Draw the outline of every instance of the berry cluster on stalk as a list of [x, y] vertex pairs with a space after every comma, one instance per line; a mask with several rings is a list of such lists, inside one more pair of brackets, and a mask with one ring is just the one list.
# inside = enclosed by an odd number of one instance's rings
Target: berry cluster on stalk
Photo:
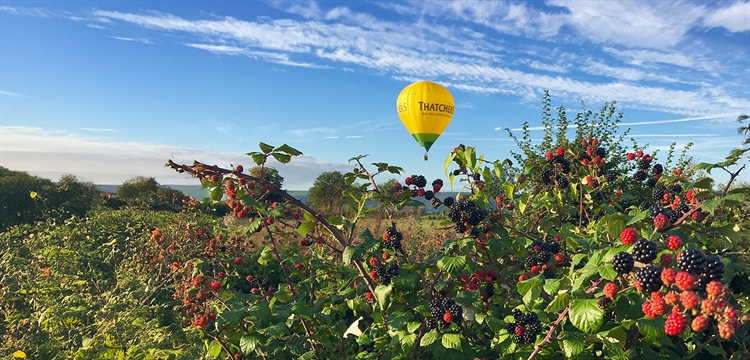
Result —
[[532, 255], [527, 256], [524, 260], [524, 265], [531, 273], [531, 275], [525, 274], [521, 277], [527, 279], [534, 275], [542, 273], [545, 279], [550, 279], [555, 277], [552, 261], [559, 262], [563, 257], [558, 256], [562, 249], [559, 243], [555, 242], [534, 241], [531, 245], [529, 251]]
[[522, 344], [531, 344], [535, 342], [537, 336], [542, 330], [542, 326], [537, 314], [533, 311], [525, 314], [519, 309], [513, 309], [512, 312], [515, 322], [507, 324], [507, 331], [510, 333], [515, 335], [514, 338], [515, 342]]
[[468, 231], [470, 235], [477, 237], [481, 231], [477, 227], [481, 221], [485, 219], [488, 215], [487, 211], [478, 206], [474, 201], [467, 199], [453, 202], [449, 207], [448, 217], [454, 224], [454, 229], [460, 233], [465, 233]]
[[429, 330], [437, 328], [439, 326], [443, 328], [449, 327], [452, 322], [457, 324], [463, 321], [463, 308], [454, 301], [456, 300], [445, 298], [433, 298], [429, 303], [430, 312], [433, 317], [426, 319], [426, 324]]
[[383, 236], [384, 242], [384, 248], [400, 251], [402, 250], [401, 240], [403, 239], [402, 233], [396, 230], [395, 226], [390, 226], [386, 231]]

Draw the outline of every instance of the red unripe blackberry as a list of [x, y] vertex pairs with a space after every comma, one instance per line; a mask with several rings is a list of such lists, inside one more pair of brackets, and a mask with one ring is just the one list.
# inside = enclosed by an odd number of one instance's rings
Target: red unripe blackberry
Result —
[[721, 323], [718, 327], [720, 337], [724, 339], [729, 339], [733, 336], [735, 331], [734, 327], [729, 324], [725, 323]]
[[373, 300], [374, 296], [372, 292], [371, 291], [367, 291], [365, 295], [366, 295], [366, 298], [371, 300], [372, 298]]
[[710, 297], [718, 297], [723, 293], [724, 289], [723, 285], [718, 281], [713, 281], [709, 282], [706, 287], [706, 291]]
[[694, 189], [690, 189], [686, 194], [686, 197], [688, 201], [693, 201], [694, 199], [695, 191]]
[[370, 266], [372, 267], [376, 267], [379, 263], [378, 259], [374, 257], [372, 257], [369, 261]]
[[298, 263], [294, 265], [297, 270], [298, 268], [298, 270], [303, 268], [303, 265], [299, 263]]
[[402, 186], [399, 182], [394, 182], [393, 187], [394, 190], [397, 191], [401, 190]]
[[705, 316], [699, 315], [693, 319], [692, 324], [691, 322], [691, 327], [694, 332], [702, 332], [707, 329], [708, 325], [708, 320]]
[[673, 269], [669, 268], [665, 268], [662, 272], [661, 274], [661, 278], [664, 284], [669, 285], [675, 282], [676, 273]]
[[689, 273], [684, 271], [681, 271], [675, 275], [675, 283], [680, 290], [686, 291], [692, 289], [695, 284], [695, 280], [693, 276]]
[[251, 281], [255, 278], [251, 275], [247, 275], [246, 277], [246, 281], [250, 282]]
[[551, 161], [553, 160], [554, 156], [553, 152], [552, 151], [548, 151], [545, 156], [546, 160]]
[[676, 235], [672, 235], [668, 237], [666, 241], [666, 245], [668, 249], [674, 251], [678, 249], [682, 246], [682, 242], [680, 238]]
[[218, 183], [220, 181], [220, 177], [217, 175], [212, 175], [211, 177], [211, 181], [215, 183]]
[[274, 223], [274, 219], [270, 217], [268, 218], [267, 218], [265, 222], [266, 222], [267, 225], [272, 225]]
[[442, 185], [438, 184], [432, 184], [433, 192], [436, 193], [440, 191], [442, 187]]
[[627, 153], [627, 159], [632, 161], [633, 160], [635, 159], [635, 154], [633, 153]]
[[558, 263], [558, 264], [562, 262], [563, 262], [564, 259], [562, 255], [558, 254], [556, 254], [554, 258], [555, 258], [556, 263]]
[[384, 252], [382, 255], [383, 260], [388, 260], [390, 257], [390, 253], [388, 252]]
[[225, 272], [221, 271], [220, 270], [217, 274], [217, 277], [220, 279], [222, 279], [226, 276]]
[[242, 186], [246, 185], [247, 183], [247, 179], [243, 178], [239, 178], [238, 181], [238, 183]]
[[689, 291], [684, 291], [680, 296], [680, 301], [683, 307], [687, 309], [693, 309], [697, 307], [698, 307], [699, 299], [693, 292]]
[[450, 312], [446, 311], [443, 315], [443, 322], [444, 320], [447, 324], [448, 323], [452, 322], [453, 318], [453, 314]]
[[237, 257], [234, 259], [234, 263], [237, 265], [241, 265], [243, 261], [243, 258], [241, 257]]
[[418, 189], [417, 194], [419, 197], [423, 197], [425, 194], [425, 190], [423, 188], [419, 188], [421, 189]]
[[412, 177], [410, 176], [408, 177], [406, 177], [404, 181], [407, 186], [412, 184]]
[[618, 291], [618, 286], [614, 283], [609, 282], [605, 285], [603, 289], [603, 292], [605, 296], [613, 300], [616, 296]]
[[630, 245], [634, 243], [638, 239], [638, 235], [636, 230], [632, 228], [628, 227], [623, 230], [620, 235], [620, 238], [625, 245]]
[[649, 302], [644, 302], [642, 306], [642, 312], [648, 317], [652, 319], [657, 317], [658, 315], [653, 312], [652, 307], [652, 302], [648, 301]]
[[246, 217], [246, 212], [243, 210], [241, 210], [237, 212], [237, 217], [241, 219]]
[[641, 150], [637, 150], [636, 153], [636, 157], [641, 158], [643, 157], [643, 151]]
[[701, 303], [701, 312], [706, 315], [710, 315], [716, 312], [716, 305], [714, 301], [710, 299], [704, 299]]
[[478, 286], [478, 284], [477, 283], [472, 281], [473, 282], [469, 282], [468, 286], [467, 284], [467, 289], [471, 291], [476, 290], [477, 290]]
[[685, 330], [687, 323], [684, 317], [678, 312], [671, 312], [668, 316], [665, 322], [665, 331], [667, 335], [672, 336], [676, 336], [680, 334]]
[[678, 296], [676, 292], [672, 291], [670, 291], [664, 295], [664, 300], [668, 305], [673, 306], [678, 304]]
[[535, 266], [532, 266], [531, 270], [533, 274], [538, 274], [540, 271], [540, 267], [537, 265], [533, 265]]
[[528, 272], [519, 276], [519, 282], [524, 281], [525, 281], [531, 278], [531, 276]]
[[211, 289], [214, 291], [219, 291], [221, 288], [221, 283], [218, 281], [213, 281], [211, 284]]
[[669, 225], [669, 221], [668, 217], [664, 213], [660, 213], [654, 218], [653, 223], [655, 228], [658, 229], [662, 229], [668, 226]]
[[660, 257], [660, 263], [664, 268], [671, 266], [671, 265], [673, 262], [673, 255], [669, 253], [663, 253]]
[[565, 149], [562, 147], [558, 147], [555, 152], [555, 155], [559, 156], [563, 156], [565, 153]]

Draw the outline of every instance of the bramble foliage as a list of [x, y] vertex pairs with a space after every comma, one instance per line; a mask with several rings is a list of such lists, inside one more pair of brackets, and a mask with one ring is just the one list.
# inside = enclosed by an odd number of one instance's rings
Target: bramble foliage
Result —
[[[750, 189], [732, 185], [744, 167], [735, 153], [719, 164], [694, 164], [685, 152], [675, 162], [673, 146], [664, 158], [639, 147], [623, 148], [628, 133], [617, 134], [621, 116], [610, 103], [597, 113], [585, 110], [576, 116], [573, 135], [564, 107], [557, 108], [554, 120], [548, 94], [543, 100], [544, 139], [535, 146], [526, 124], [521, 139], [511, 134], [521, 149], [511, 160], [489, 160], [471, 146], [458, 145], [445, 161], [446, 180], [427, 178], [384, 163], [366, 164], [364, 155], [350, 159], [354, 170], [342, 176], [347, 187], [341, 194], [352, 201], [351, 210], [342, 215], [325, 213], [299, 201], [269, 180], [246, 173], [242, 167], [225, 168], [196, 162], [190, 166], [167, 162], [176, 171], [192, 174], [211, 190], [211, 199], [246, 224], [246, 236], [225, 237], [223, 225], [195, 211], [206, 207], [192, 201], [186, 214], [171, 215], [131, 212], [98, 213], [85, 222], [71, 222], [61, 227], [48, 227], [42, 232], [18, 226], [0, 237], [13, 252], [0, 265], [12, 275], [2, 279], [3, 302], [22, 311], [15, 318], [4, 312], [9, 351], [33, 349], [40, 358], [57, 351], [65, 357], [105, 358], [119, 352], [133, 358], [169, 358], [282, 359], [345, 358], [368, 359], [517, 359], [602, 358], [735, 359], [748, 357], [750, 293], [748, 254], [750, 219], [746, 210]], [[441, 226], [460, 235], [418, 262], [401, 231], [398, 213], [408, 206], [443, 208], [447, 216]], [[302, 153], [287, 145], [276, 147], [261, 142], [260, 151], [247, 154], [262, 168], [270, 157], [284, 164]], [[384, 212], [390, 225], [381, 233], [355, 230], [359, 221], [370, 214]], [[731, 180], [719, 186], [706, 175], [716, 168], [729, 172]], [[384, 189], [378, 184], [381, 174], [405, 176]], [[115, 213], [127, 227], [100, 227]], [[249, 254], [249, 237], [263, 237], [262, 248]], [[41, 313], [52, 325], [35, 324]], [[110, 324], [114, 308], [123, 320]], [[451, 184], [460, 192], [445, 195]]]

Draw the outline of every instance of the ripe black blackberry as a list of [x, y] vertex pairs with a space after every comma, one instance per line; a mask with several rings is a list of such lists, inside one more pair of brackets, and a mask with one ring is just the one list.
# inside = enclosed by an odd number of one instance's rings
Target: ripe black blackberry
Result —
[[663, 173], [663, 166], [660, 164], [655, 164], [652, 169], [652, 173], [657, 175]]
[[456, 223], [454, 226], [454, 230], [459, 233], [463, 233], [467, 230], [466, 226], [462, 223]]
[[561, 247], [559, 243], [555, 242], [551, 242], [553, 243], [547, 243], [548, 245], [546, 250], [553, 254], [557, 254], [561, 251]]
[[656, 202], [662, 201], [664, 194], [664, 188], [662, 187], [654, 187], [652, 190], [652, 196], [653, 200], [658, 201]]
[[609, 298], [605, 296], [606, 297], [601, 297], [597, 302], [597, 306], [601, 309], [605, 309], [610, 305], [612, 304], [612, 299]]
[[555, 275], [552, 269], [545, 269], [542, 274], [545, 279], [552, 279], [556, 276], [553, 275]]
[[424, 194], [424, 198], [429, 201], [430, 199], [431, 201], [434, 197], [434, 192], [431, 190], [426, 190]]
[[512, 314], [517, 324], [518, 323], [522, 323], [525, 318], [524, 314], [523, 313], [520, 309], [515, 308], [512, 310]]
[[413, 175], [411, 176], [412, 180], [412, 184], [419, 188], [423, 188], [426, 186], [427, 182], [426, 178], [422, 175]]
[[647, 294], [660, 290], [663, 285], [662, 279], [661, 278], [662, 268], [649, 265], [645, 267], [640, 269], [637, 273], [636, 277], [640, 284], [644, 293]]
[[645, 159], [646, 158], [642, 158], [638, 160], [637, 164], [639, 169], [642, 170], [646, 170], [650, 168], [651, 164], [651, 162], [650, 161]]
[[671, 186], [670, 189], [673, 193], [678, 194], [682, 192], [683, 190], [682, 186], [679, 184], [675, 184]]
[[612, 265], [615, 271], [620, 275], [631, 272], [634, 266], [634, 260], [631, 254], [624, 252], [619, 252], [613, 257], [612, 261]]
[[569, 185], [569, 180], [565, 177], [557, 175], [555, 179], [555, 184], [556, 182], [557, 187], [562, 188], [567, 188]]
[[682, 270], [694, 275], [698, 275], [702, 273], [706, 262], [706, 257], [703, 252], [698, 249], [694, 248], [687, 248], [681, 252], [678, 256], [677, 261], [678, 267]]
[[481, 174], [479, 173], [474, 173], [472, 176], [472, 178], [475, 182], [480, 181], [481, 181]]
[[683, 214], [687, 213], [690, 209], [688, 205], [684, 203], [681, 203], [677, 206], [676, 211], [678, 212], [682, 214]]
[[539, 334], [542, 330], [542, 328], [541, 324], [537, 319], [536, 321], [529, 324], [527, 330], [535, 335]]
[[509, 323], [506, 325], [506, 329], [510, 334], [514, 334], [515, 332], [516, 327], [517, 327], [516, 323]]
[[452, 197], [446, 197], [442, 202], [446, 207], [450, 207], [455, 203], [455, 199]]
[[656, 205], [655, 205], [651, 208], [650, 213], [650, 215], [649, 216], [652, 221], [657, 216], [665, 211], [664, 210], [664, 209]]
[[594, 152], [594, 155], [603, 158], [605, 158], [607, 153], [606, 149], [602, 147], [598, 147]]
[[723, 277], [724, 271], [724, 265], [721, 261], [720, 257], [712, 255], [706, 257], [704, 268], [705, 267], [704, 275], [705, 273], [710, 280], [721, 281]]
[[369, 343], [360, 344], [359, 348], [360, 352], [369, 352], [367, 353], [374, 351], [374, 348], [375, 342], [373, 341]]
[[453, 171], [453, 175], [455, 176], [459, 176], [461, 173], [462, 172], [461, 169], [457, 169]]
[[395, 263], [393, 263], [388, 267], [387, 272], [388, 276], [393, 277], [398, 276], [399, 269], [399, 265]]
[[647, 175], [644, 171], [640, 170], [636, 172], [635, 172], [633, 176], [633, 178], [637, 181], [642, 181], [646, 180], [647, 176]]
[[490, 283], [488, 284], [486, 284], [484, 290], [488, 297], [492, 297], [495, 294], [494, 285]]
[[545, 184], [551, 184], [552, 182], [552, 171], [549, 169], [546, 168], [542, 170], [540, 174], [540, 180]]
[[657, 181], [656, 179], [650, 178], [646, 180], [646, 185], [651, 188], [652, 188], [656, 185]]
[[523, 335], [521, 343], [524, 344], [530, 344], [534, 342], [536, 338], [536, 334], [534, 334], [531, 332], [527, 330]]
[[537, 257], [538, 261], [538, 263], [548, 263], [551, 258], [551, 254], [549, 251], [545, 250], [542, 251], [541, 250]]
[[438, 179], [434, 180], [431, 184], [433, 185], [437, 185], [436, 184], [442, 187], [444, 184], [442, 179]]
[[533, 266], [538, 264], [538, 258], [535, 256], [527, 256], [525, 260], [524, 259], [524, 263], [527, 268], [531, 268]]
[[437, 320], [433, 317], [434, 318], [427, 318], [425, 323], [428, 329], [431, 330], [437, 328], [438, 324]]
[[667, 209], [664, 212], [669, 220], [670, 223], [673, 224], [679, 219], [681, 215], [679, 212], [671, 210], [672, 209]]
[[617, 177], [617, 175], [613, 172], [607, 172], [605, 175], [605, 181], [609, 182], [610, 183], [615, 181]]
[[580, 160], [589, 159], [590, 161], [590, 158], [588, 154], [585, 150], [582, 150], [577, 153], [577, 158]]
[[271, 282], [270, 278], [265, 278], [259, 281], [260, 288], [261, 287], [266, 288], [270, 287], [271, 283]]
[[633, 259], [642, 263], [651, 263], [657, 256], [658, 251], [656, 243], [655, 243], [644, 238], [641, 238], [634, 243], [632, 253]]
[[563, 173], [570, 173], [571, 169], [571, 165], [569, 160], [563, 158], [560, 163], [560, 168]]
[[477, 204], [471, 200], [462, 200], [455, 203], [450, 207], [448, 216], [451, 221], [455, 223], [467, 223], [473, 226], [477, 226], [487, 215], [487, 212], [483, 209], [477, 206]]
[[639, 210], [643, 211], [648, 209], [652, 206], [651, 205], [648, 201], [644, 201], [639, 204]]

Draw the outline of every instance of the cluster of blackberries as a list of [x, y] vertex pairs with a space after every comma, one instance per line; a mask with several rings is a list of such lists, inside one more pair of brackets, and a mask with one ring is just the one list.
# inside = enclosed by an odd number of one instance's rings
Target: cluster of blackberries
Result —
[[684, 207], [678, 207], [676, 211], [668, 208], [665, 208], [655, 205], [651, 207], [650, 213], [649, 217], [650, 215], [651, 220], [655, 219], [659, 214], [664, 214], [668, 219], [670, 223], [675, 223], [685, 212], [689, 211], [689, 206], [688, 208], [686, 204]]
[[557, 187], [562, 188], [567, 188], [569, 185], [569, 179], [559, 174], [555, 174], [549, 169], [543, 169], [541, 173], [541, 179], [542, 183], [547, 184], [552, 184], [554, 183]]
[[[270, 292], [272, 292], [271, 285], [271, 278], [253, 278], [249, 280], [249, 284], [250, 292], [254, 294], [261, 293], [266, 289]], [[246, 278], [248, 279], [251, 277], [249, 276]]]
[[634, 260], [643, 263], [648, 264], [655, 260], [658, 252], [656, 243], [645, 238], [641, 238], [634, 243], [632, 251], [632, 256]]
[[487, 211], [481, 208], [472, 200], [461, 200], [453, 203], [449, 208], [448, 218], [455, 224], [455, 230], [460, 233], [466, 232], [468, 226], [477, 226], [480, 222], [486, 218], [488, 214]]
[[379, 284], [387, 285], [391, 283], [391, 278], [397, 276], [399, 271], [399, 264], [393, 263], [387, 267], [382, 265], [376, 266], [374, 270], [377, 276], [377, 280]]
[[612, 304], [613, 300], [610, 298], [606, 296], [602, 296], [604, 297], [599, 298], [597, 302], [597, 306], [601, 309], [603, 310], [607, 308], [608, 306]]
[[677, 260], [677, 264], [681, 271], [685, 271], [695, 276], [697, 280], [697, 286], [699, 291], [704, 291], [707, 284], [712, 281], [721, 281], [724, 273], [724, 265], [721, 261], [720, 257], [712, 255], [706, 255], [698, 249], [694, 248], [688, 248], [679, 253]]
[[403, 238], [403, 234], [397, 231], [395, 227], [391, 226], [386, 231], [383, 237], [384, 239], [384, 247], [389, 249], [400, 250], [402, 249], [401, 242]]
[[571, 165], [570, 161], [563, 156], [556, 155], [551, 157], [552, 158], [548, 160], [548, 163], [557, 168], [563, 173], [569, 173], [571, 169]]
[[375, 342], [373, 341], [371, 341], [373, 342], [360, 344], [359, 348], [360, 352], [365, 352], [369, 353], [373, 351], [374, 351]]
[[663, 282], [661, 278], [662, 268], [649, 265], [639, 270], [636, 275], [636, 278], [640, 285], [644, 293], [649, 294], [656, 291], [659, 291], [663, 285]]
[[407, 181], [407, 185], [413, 184], [415, 186], [419, 188], [423, 188], [427, 185], [427, 181], [425, 177], [422, 175], [410, 175], [412, 176], [408, 179], [412, 179], [409, 181]]
[[512, 314], [514, 317], [515, 323], [510, 323], [506, 326], [508, 332], [515, 335], [515, 341], [520, 344], [530, 344], [534, 342], [537, 335], [541, 332], [542, 328], [541, 322], [539, 320], [537, 314], [533, 312], [529, 312], [525, 314], [519, 309], [513, 309]]
[[612, 262], [613, 269], [620, 275], [628, 273], [632, 271], [634, 266], [634, 259], [632, 255], [626, 252], [619, 252], [613, 257]]
[[554, 273], [550, 267], [544, 265], [548, 264], [554, 255], [559, 253], [561, 250], [559, 243], [555, 242], [534, 241], [532, 244], [530, 249], [535, 255], [526, 256], [524, 263], [527, 267], [533, 271], [535, 266], [542, 266], [543, 268], [542, 272], [545, 278], [549, 279], [554, 277]]
[[426, 322], [427, 327], [431, 330], [437, 328], [438, 325], [443, 328], [448, 327], [451, 322], [458, 324], [463, 321], [463, 308], [452, 299], [448, 299], [444, 298], [440, 299], [435, 298], [429, 301], [429, 306], [432, 317], [427, 319]]
[[299, 240], [299, 245], [303, 247], [306, 247], [311, 245], [315, 242], [311, 239], [307, 238], [302, 238], [304, 239]]

